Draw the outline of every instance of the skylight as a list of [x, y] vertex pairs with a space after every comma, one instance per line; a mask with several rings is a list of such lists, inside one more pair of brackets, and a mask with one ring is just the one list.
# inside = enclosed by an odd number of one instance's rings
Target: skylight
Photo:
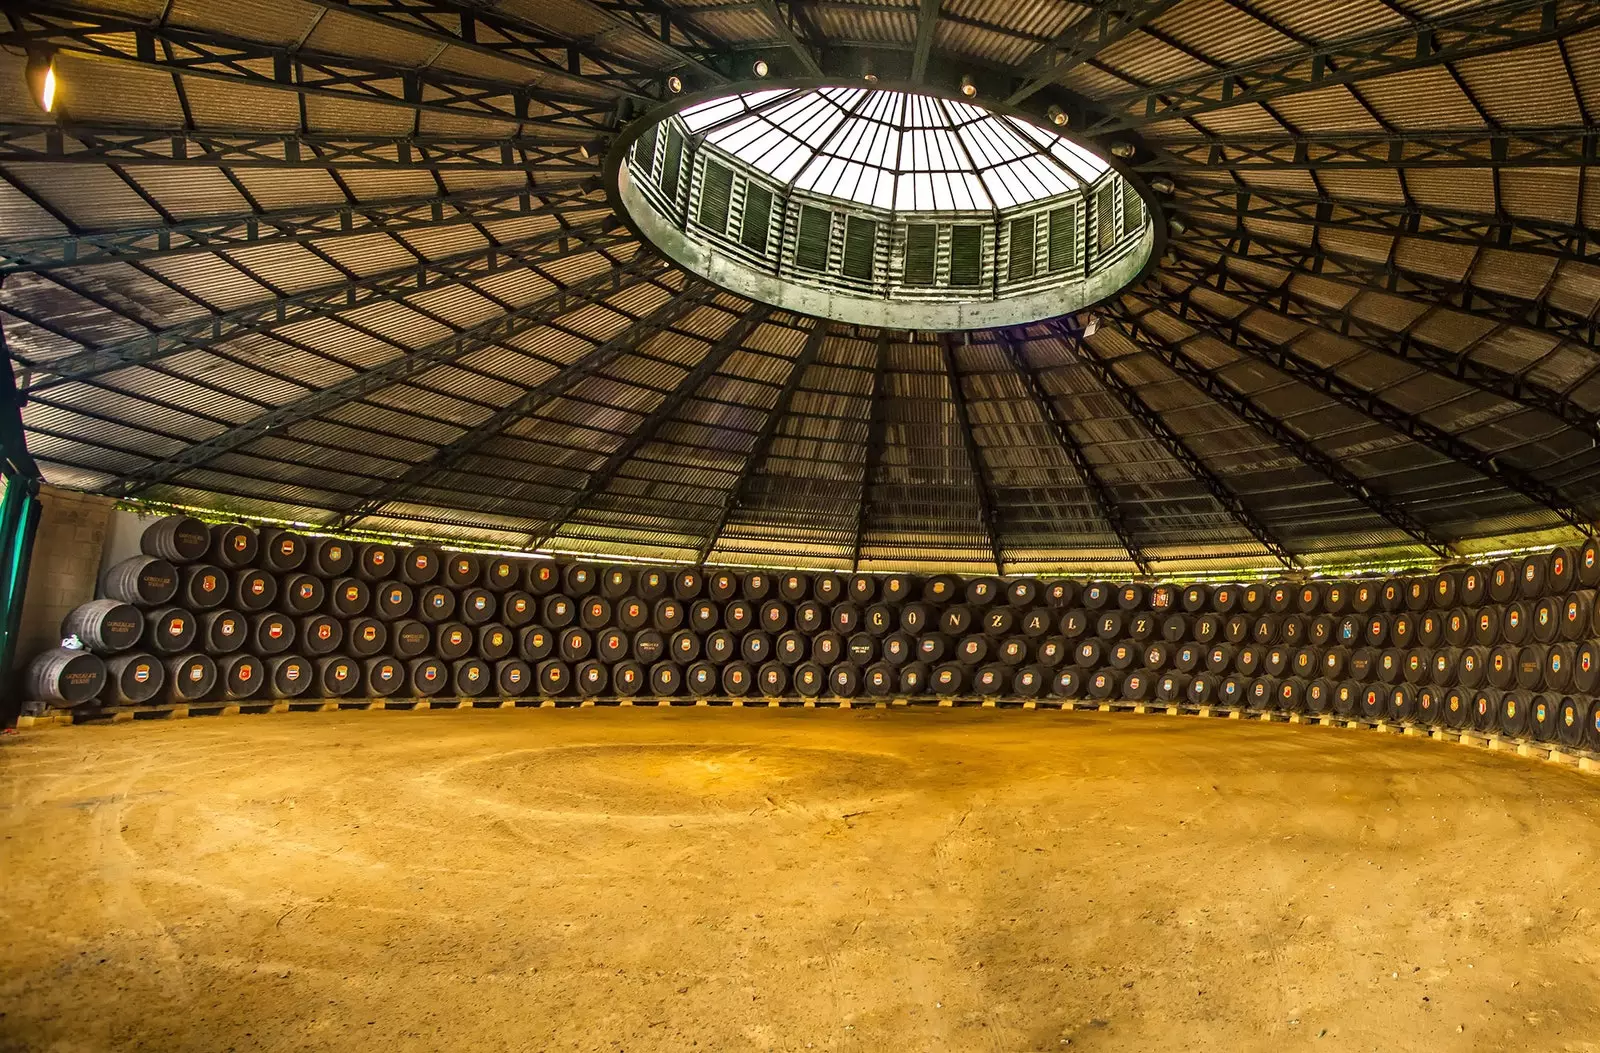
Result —
[[687, 129], [757, 170], [798, 190], [893, 211], [997, 211], [1081, 191], [1106, 172], [1106, 165], [1092, 154], [1041, 126], [956, 101], [877, 89], [829, 87], [763, 90], [709, 101], [681, 112]]

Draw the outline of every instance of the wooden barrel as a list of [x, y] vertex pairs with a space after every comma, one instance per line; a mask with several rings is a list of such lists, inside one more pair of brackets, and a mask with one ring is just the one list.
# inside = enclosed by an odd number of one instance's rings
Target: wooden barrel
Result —
[[187, 564], [203, 559], [211, 546], [210, 528], [200, 520], [181, 515], [172, 515], [161, 518], [146, 528], [141, 535], [140, 546], [142, 554], [159, 558], [174, 564]]
[[271, 698], [288, 699], [299, 697], [310, 689], [315, 679], [315, 671], [311, 662], [298, 655], [281, 655], [266, 661], [266, 689]]
[[1111, 583], [1102, 581], [1090, 582], [1082, 591], [1081, 600], [1084, 608], [1091, 611], [1101, 611], [1115, 603], [1116, 589]]
[[1512, 600], [1519, 590], [1519, 564], [1511, 560], [1501, 560], [1492, 566], [1488, 572], [1487, 596], [1492, 603], [1503, 604]]
[[994, 699], [1006, 693], [1010, 686], [1011, 674], [1009, 669], [996, 663], [991, 663], [982, 666], [971, 673], [971, 693], [987, 699]]
[[582, 601], [579, 607], [579, 625], [586, 630], [595, 631], [609, 625], [612, 619], [612, 609], [610, 601], [596, 595], [590, 595]]
[[810, 648], [810, 639], [807, 635], [796, 630], [788, 630], [778, 635], [774, 644], [773, 651], [776, 660], [786, 666], [794, 666], [807, 659]]
[[[546, 660], [555, 649], [555, 632], [543, 626], [533, 625], [522, 630], [518, 639], [518, 653], [521, 659], [531, 664]], [[458, 623], [453, 623], [466, 635], [470, 631]], [[449, 623], [435, 632], [436, 641], [440, 631], [448, 627]], [[660, 634], [655, 634], [658, 641]], [[439, 645], [435, 643], [436, 651]]]
[[355, 562], [355, 545], [341, 538], [321, 537], [311, 539], [308, 544], [308, 558], [304, 569], [324, 579], [333, 579], [347, 575]]
[[451, 684], [454, 694], [461, 698], [474, 698], [489, 694], [494, 688], [494, 678], [491, 668], [481, 659], [468, 657], [454, 662], [451, 666]]
[[141, 642], [144, 648], [161, 655], [177, 654], [188, 650], [194, 641], [198, 627], [194, 616], [185, 609], [177, 607], [167, 607], [145, 611], [144, 616], [144, 630], [141, 637]]
[[231, 605], [247, 613], [253, 613], [267, 609], [275, 603], [278, 593], [278, 581], [270, 572], [253, 568], [243, 568], [234, 571], [229, 597]]
[[[796, 603], [806, 600], [810, 594], [810, 576], [804, 573], [792, 571], [780, 576], [777, 581], [777, 590], [779, 598], [790, 603]], [[758, 669], [757, 676], [759, 681], [762, 672]]]
[[417, 587], [428, 585], [437, 579], [441, 572], [444, 557], [437, 549], [419, 546], [401, 550], [399, 554], [399, 578], [410, 585]]
[[422, 589], [416, 605], [416, 612], [418, 617], [430, 623], [439, 623], [450, 619], [455, 613], [457, 602], [457, 595], [451, 588], [441, 585], [430, 585]]
[[666, 653], [666, 638], [662, 632], [652, 629], [644, 629], [634, 634], [631, 647], [631, 657], [645, 666], [651, 666], [664, 657]]
[[917, 602], [907, 604], [900, 609], [899, 626], [900, 630], [913, 635], [919, 635], [936, 625], [938, 618], [938, 611], [929, 604]]
[[338, 619], [326, 614], [316, 614], [301, 617], [297, 632], [301, 651], [313, 658], [331, 654], [341, 646], [344, 636], [344, 623]]
[[[701, 595], [704, 585], [704, 573], [695, 567], [683, 567], [674, 572], [671, 586], [672, 594], [678, 601], [689, 601], [697, 598]], [[654, 671], [652, 670], [652, 682], [654, 678]]]
[[661, 632], [674, 632], [683, 625], [686, 614], [686, 605], [683, 600], [676, 598], [664, 598], [656, 602], [652, 611], [651, 626]]
[[976, 666], [982, 664], [990, 657], [990, 642], [988, 638], [981, 635], [968, 635], [957, 642], [955, 653], [956, 662], [968, 666]]
[[1263, 712], [1276, 709], [1277, 705], [1279, 680], [1275, 677], [1265, 675], [1251, 680], [1245, 685], [1244, 704], [1247, 709], [1257, 712]]
[[[847, 595], [852, 602], [864, 606], [877, 598], [878, 592], [878, 582], [876, 578], [867, 574], [853, 574], [847, 581]], [[991, 591], [998, 591], [998, 582], [991, 586]], [[969, 583], [969, 589], [976, 583]], [[992, 599], [984, 602], [994, 602]]]
[[409, 662], [407, 668], [408, 694], [414, 697], [430, 698], [439, 695], [450, 685], [450, 672], [446, 663], [436, 657], [419, 657]]
[[211, 657], [202, 654], [190, 653], [169, 658], [164, 661], [167, 697], [176, 702], [197, 702], [207, 700], [218, 685], [218, 666]]
[[107, 669], [104, 660], [87, 650], [57, 647], [40, 653], [30, 662], [24, 680], [24, 691], [27, 699], [53, 702], [68, 706], [80, 705], [97, 697], [107, 685]]
[[700, 599], [689, 603], [687, 609], [687, 624], [693, 631], [705, 633], [717, 628], [721, 621], [721, 604], [711, 599]]
[[410, 615], [415, 605], [415, 594], [411, 586], [399, 580], [392, 580], [379, 584], [375, 590], [374, 611], [377, 617], [386, 620], [397, 620]]
[[1500, 697], [1496, 715], [1496, 722], [1499, 730], [1506, 735], [1515, 738], [1521, 738], [1527, 735], [1531, 701], [1533, 696], [1531, 692], [1519, 689], [1506, 691]]
[[1155, 683], [1155, 695], [1158, 700], [1165, 702], [1177, 702], [1185, 699], [1191, 678], [1188, 674], [1177, 672], [1168, 672], [1156, 678]]
[[941, 697], [952, 697], [963, 693], [966, 689], [969, 679], [967, 667], [957, 662], [946, 662], [940, 664], [930, 672], [929, 687], [934, 694]]
[[102, 599], [83, 604], [73, 609], [63, 620], [60, 631], [63, 637], [76, 635], [87, 648], [102, 654], [112, 654], [128, 650], [138, 644], [145, 631], [145, 617], [135, 605], [114, 599]]
[[1053, 609], [1062, 610], [1076, 606], [1079, 600], [1080, 588], [1078, 582], [1068, 579], [1056, 579], [1046, 585], [1044, 591], [1044, 599], [1047, 606]]
[[391, 656], [379, 656], [367, 660], [363, 665], [363, 693], [365, 697], [377, 699], [392, 697], [408, 687], [408, 671], [401, 661]]
[[179, 584], [175, 599], [181, 605], [196, 611], [212, 609], [227, 601], [232, 582], [226, 573], [214, 565], [203, 563], [193, 563], [178, 568]]
[[1379, 654], [1375, 649], [1368, 647], [1360, 647], [1350, 652], [1346, 670], [1348, 678], [1363, 683], [1376, 677]]
[[304, 536], [286, 529], [273, 527], [264, 529], [260, 532], [258, 563], [262, 568], [281, 574], [300, 569], [307, 559], [309, 544]]
[[534, 672], [527, 662], [514, 658], [508, 658], [495, 663], [493, 669], [495, 693], [504, 698], [516, 698], [530, 696], [534, 689]]
[[[963, 586], [959, 579], [952, 575], [940, 574], [928, 578], [924, 583], [922, 593], [922, 601], [937, 606], [955, 601], [963, 592]], [[823, 575], [813, 581], [813, 595], [819, 597], [817, 587]]]
[[[651, 666], [649, 673], [649, 691], [657, 697], [668, 698], [677, 696], [683, 689], [684, 685], [682, 668], [672, 661], [660, 661]], [[679, 571], [678, 578], [682, 577], [683, 572]]]
[[1500, 636], [1504, 642], [1518, 645], [1528, 642], [1531, 637], [1533, 624], [1531, 605], [1527, 601], [1517, 600], [1505, 606], [1501, 624]]
[[[561, 631], [557, 637], [557, 652], [564, 661], [575, 663], [589, 658], [593, 651], [593, 636], [587, 631], [573, 626]], [[674, 634], [673, 644], [676, 645], [682, 634]], [[699, 641], [688, 633], [689, 638], [694, 641], [697, 650]]]
[[1502, 692], [1492, 688], [1478, 688], [1470, 694], [1470, 717], [1472, 728], [1482, 732], [1496, 731]]
[[278, 610], [296, 616], [304, 616], [322, 609], [326, 602], [326, 585], [321, 579], [311, 574], [296, 571], [285, 575], [280, 582], [276, 603]]
[[1269, 591], [1264, 584], [1247, 584], [1242, 585], [1238, 603], [1238, 609], [1246, 614], [1257, 615], [1263, 613], [1266, 609]]
[[1305, 708], [1305, 692], [1309, 681], [1302, 677], [1291, 676], [1279, 679], [1275, 699], [1272, 708], [1284, 713], [1302, 713]]
[[1584, 745], [1590, 728], [1593, 723], [1590, 718], [1593, 699], [1586, 697], [1563, 696], [1556, 704], [1556, 731], [1557, 741], [1570, 748], [1578, 748]]
[[639, 662], [629, 660], [613, 664], [610, 670], [610, 692], [618, 698], [636, 698], [644, 689], [648, 681], [646, 670]]
[[1088, 637], [1078, 641], [1074, 646], [1073, 655], [1073, 662], [1081, 669], [1090, 669], [1098, 667], [1102, 663], [1104, 656], [1104, 643], [1097, 638]]
[[595, 638], [595, 653], [597, 658], [608, 663], [613, 663], [627, 659], [630, 652], [631, 642], [630, 635], [620, 629], [612, 628], [598, 633]]
[[[1014, 668], [1021, 665], [1029, 659], [1030, 653], [1029, 643], [1026, 639], [1015, 637], [1009, 637], [998, 642], [994, 650], [994, 654], [999, 663], [1009, 668]], [[1137, 649], [1133, 653], [1137, 655]]]
[[861, 670], [850, 663], [842, 663], [832, 667], [828, 674], [828, 690], [834, 697], [849, 699], [859, 695], [861, 687]]
[[344, 647], [347, 653], [358, 658], [366, 658], [374, 656], [386, 647], [388, 640], [388, 629], [386, 623], [370, 616], [363, 615], [349, 620], [346, 624], [346, 630]]
[[980, 631], [993, 638], [1002, 638], [1015, 632], [1017, 617], [1015, 611], [1008, 607], [995, 607], [983, 612], [980, 620]]
[[101, 590], [106, 598], [144, 607], [158, 606], [170, 602], [177, 593], [179, 585], [177, 569], [167, 560], [151, 556], [141, 555], [122, 560], [106, 571], [101, 583]]
[[689, 629], [681, 629], [671, 634], [667, 642], [667, 655], [673, 661], [685, 667], [700, 656], [702, 648], [701, 636]]
[[1217, 691], [1222, 678], [1212, 672], [1200, 672], [1191, 677], [1186, 690], [1186, 698], [1189, 703], [1195, 705], [1211, 705], [1215, 703], [1217, 698]]
[[1181, 594], [1180, 605], [1184, 613], [1197, 614], [1209, 608], [1211, 597], [1210, 586], [1196, 583], [1186, 586]]
[[399, 620], [390, 626], [389, 639], [390, 653], [400, 658], [408, 660], [423, 656], [431, 649], [433, 638], [433, 632], [429, 625], [416, 619], [407, 618]]
[[[463, 593], [460, 609], [461, 619], [469, 624], [481, 624], [493, 619], [495, 611], [495, 595], [481, 588], [470, 588]], [[550, 629], [561, 629], [573, 624], [577, 617], [577, 604], [570, 598], [561, 594], [550, 594], [543, 598], [540, 621]], [[677, 622], [681, 625], [683, 608], [681, 604], [676, 604]], [[656, 628], [675, 628], [677, 625], [669, 626], [657, 624]], [[676, 601], [665, 600], [657, 605], [672, 604]]]
[[1058, 698], [1073, 699], [1084, 697], [1083, 673], [1077, 668], [1070, 667], [1065, 669], [1057, 670], [1052, 678], [1050, 689], [1051, 695]]
[[744, 661], [734, 660], [721, 667], [720, 682], [722, 693], [731, 697], [740, 698], [748, 696], [756, 687], [756, 678], [755, 667]]
[[631, 594], [634, 586], [634, 571], [627, 566], [613, 565], [602, 569], [600, 576], [600, 594], [609, 600], [617, 601]]
[[793, 623], [796, 630], [803, 633], [810, 634], [820, 631], [829, 624], [829, 609], [813, 599], [797, 604], [794, 609]]
[[216, 524], [210, 528], [211, 540], [208, 550], [210, 561], [227, 570], [234, 570], [250, 566], [256, 562], [259, 552], [259, 534], [252, 528], [238, 524]]
[[1472, 644], [1483, 647], [1493, 646], [1501, 642], [1502, 622], [1502, 607], [1487, 606], [1478, 609], [1474, 615], [1471, 639]]
[[1508, 689], [1513, 686], [1518, 674], [1518, 658], [1521, 648], [1511, 644], [1500, 644], [1489, 650], [1484, 677], [1489, 686], [1501, 690]]
[[895, 632], [882, 638], [880, 642], [880, 651], [883, 661], [895, 667], [902, 665], [911, 660], [915, 656], [916, 640], [909, 633]]
[[[456, 610], [456, 617], [470, 626], [480, 626], [493, 620], [499, 612], [499, 595], [479, 587], [473, 587], [461, 593], [461, 604]], [[555, 629], [572, 624], [578, 613], [578, 605], [563, 595], [550, 595], [544, 602], [544, 624]]]
[[250, 648], [256, 655], [266, 657], [279, 655], [289, 650], [295, 642], [297, 625], [292, 617], [278, 612], [264, 612], [251, 617], [248, 636]]
[[1554, 643], [1560, 636], [1564, 597], [1559, 595], [1544, 596], [1534, 603], [1532, 617], [1532, 636], [1535, 641], [1541, 643]]
[[1576, 641], [1594, 633], [1595, 592], [1587, 589], [1571, 593], [1563, 598], [1558, 629], [1558, 638], [1568, 641]]
[[[586, 564], [569, 564], [562, 571], [562, 592], [576, 600], [589, 595], [597, 589], [599, 574], [596, 567]], [[509, 588], [514, 583], [516, 564], [507, 559], [495, 558], [487, 561], [485, 567], [485, 583], [489, 588], [500, 589]]]
[[1571, 643], [1551, 644], [1543, 648], [1541, 675], [1540, 682], [1537, 686], [1559, 693], [1565, 693], [1573, 686], [1573, 677], [1577, 662], [1578, 645]]
[[259, 657], [246, 653], [237, 653], [217, 659], [217, 682], [221, 695], [230, 700], [242, 700], [252, 698], [263, 691], [266, 679], [266, 667]]
[[[442, 583], [457, 589], [478, 585], [483, 573], [482, 559], [473, 553], [454, 552], [446, 555], [442, 567]], [[551, 564], [541, 562], [531, 569], [525, 585], [529, 591], [537, 595], [554, 590], [559, 581]], [[532, 569], [543, 568], [550, 572], [544, 588], [539, 588]]]
[[608, 665], [598, 660], [590, 659], [577, 664], [573, 671], [574, 687], [579, 696], [585, 698], [594, 698], [605, 694], [610, 682], [610, 670]]
[[1557, 698], [1543, 693], [1533, 693], [1527, 701], [1527, 726], [1526, 735], [1538, 741], [1548, 743], [1556, 741]]
[[1010, 687], [1011, 694], [1015, 697], [1023, 699], [1033, 699], [1039, 697], [1050, 680], [1050, 671], [1037, 665], [1030, 665], [1014, 670]]
[[765, 601], [758, 610], [757, 621], [764, 631], [775, 634], [783, 632], [789, 625], [791, 610], [789, 604], [780, 599]]
[[1600, 540], [1589, 538], [1578, 550], [1574, 557], [1575, 567], [1574, 573], [1577, 584], [1584, 588], [1594, 588], [1600, 585]]
[[975, 623], [976, 617], [974, 609], [965, 605], [951, 605], [939, 613], [938, 622], [939, 631], [951, 636], [960, 636], [971, 630]]
[[356, 574], [363, 579], [372, 582], [385, 581], [395, 576], [399, 559], [397, 547], [381, 542], [369, 542], [358, 545], [355, 567]]
[[1432, 602], [1433, 592], [1433, 578], [1411, 577], [1403, 580], [1404, 600], [1405, 609], [1412, 612], [1419, 612], [1428, 608]]
[[1578, 644], [1572, 674], [1574, 692], [1583, 695], [1593, 695], [1600, 691], [1600, 641], [1590, 640]]
[[787, 667], [777, 662], [768, 662], [758, 669], [756, 675], [757, 688], [767, 697], [777, 697], [783, 695], [787, 690], [789, 682], [789, 671]]
[[1432, 650], [1424, 648], [1416, 648], [1404, 652], [1401, 678], [1404, 682], [1413, 685], [1419, 685], [1428, 682], [1432, 675]]
[[[532, 560], [523, 569], [522, 589], [536, 596], [546, 596], [560, 589], [562, 584], [563, 570], [561, 566], [549, 560]], [[463, 575], [470, 570], [471, 578], [459, 581], [451, 580], [450, 584], [461, 587], [479, 584], [483, 573], [481, 562], [474, 557], [470, 567], [457, 567]], [[657, 596], [665, 593], [665, 584], [658, 572], [653, 572], [661, 585], [657, 592]], [[643, 578], [641, 576], [641, 595], [646, 595], [642, 588]]]
[[475, 636], [476, 655], [490, 662], [497, 662], [509, 657], [517, 645], [517, 638], [514, 631], [500, 623], [490, 623], [478, 627]]
[[739, 641], [739, 653], [743, 660], [753, 666], [759, 666], [774, 655], [774, 642], [769, 634], [759, 631], [752, 631], [744, 634]]
[[1373, 669], [1375, 678], [1380, 682], [1386, 684], [1394, 684], [1401, 679], [1405, 661], [1406, 651], [1397, 647], [1390, 647], [1379, 650], [1375, 659]]
[[509, 591], [501, 596], [499, 613], [501, 621], [513, 628], [520, 628], [534, 621], [539, 612], [539, 603], [535, 598], [525, 591], [519, 589]]
[[823, 665], [831, 665], [845, 658], [845, 638], [836, 631], [829, 630], [813, 635], [811, 643], [811, 660]]
[[1304, 692], [1305, 712], [1315, 715], [1325, 714], [1331, 711], [1334, 697], [1337, 691], [1337, 682], [1331, 679], [1318, 677], [1308, 682]]
[[[1007, 582], [1004, 587], [1005, 600], [1011, 606], [1020, 610], [1030, 609], [1041, 600], [1041, 589], [1038, 580], [1030, 578], [1018, 578]], [[884, 590], [884, 599], [898, 603], [898, 598], [889, 594], [887, 585]]]
[[104, 661], [104, 686], [99, 696], [110, 704], [139, 704], [148, 702], [160, 695], [166, 684], [166, 668], [155, 655], [144, 652], [131, 652], [116, 655]]

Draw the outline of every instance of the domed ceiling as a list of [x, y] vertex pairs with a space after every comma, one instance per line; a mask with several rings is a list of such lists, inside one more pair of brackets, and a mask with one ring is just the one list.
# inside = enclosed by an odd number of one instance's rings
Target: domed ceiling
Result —
[[[1172, 575], [1445, 559], [1512, 540], [1569, 538], [1588, 531], [1600, 507], [1600, 355], [1596, 352], [1600, 6], [1576, 0], [1181, 0], [1087, 3], [974, 0], [108, 0], [95, 6], [10, 0], [0, 30], [0, 315], [31, 451], [52, 483], [106, 494], [338, 528], [530, 550], [750, 564]], [[692, 173], [719, 149], [807, 192], [886, 209], [878, 249], [886, 274], [928, 265], [933, 285], [967, 281], [960, 227], [989, 214], [974, 281], [996, 289], [1034, 268], [1089, 266], [1137, 221], [1153, 230], [1157, 248], [1136, 280], [1020, 326], [885, 328], [743, 297], [664, 257], [616, 207], [619, 153], [689, 104], [709, 104], [672, 153]], [[1003, 201], [974, 195], [1005, 152], [906, 163], [865, 142], [871, 100], [931, 99], [878, 125], [955, 133], [971, 113], [1044, 150], [1054, 128], [1081, 152], [1038, 185], [999, 181]], [[815, 141], [826, 159], [790, 171], [719, 98], [830, 99], [856, 131]], [[1019, 242], [1007, 208], [1077, 193], [1075, 213]], [[960, 187], [906, 202], [887, 188], [959, 171]], [[773, 220], [774, 253], [799, 252], [800, 229]], [[823, 248], [829, 268], [854, 235], [843, 221]], [[1084, 192], [1099, 177], [1120, 192]]]

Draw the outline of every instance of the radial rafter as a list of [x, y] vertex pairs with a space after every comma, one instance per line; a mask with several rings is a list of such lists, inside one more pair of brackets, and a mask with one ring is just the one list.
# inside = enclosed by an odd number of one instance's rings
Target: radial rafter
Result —
[[7, 6], [12, 29], [0, 34], [0, 46], [15, 48], [51, 48], [88, 58], [266, 90], [400, 107], [415, 111], [564, 129], [577, 138], [607, 128], [613, 104], [566, 91], [506, 83], [425, 68], [408, 68], [227, 36], [135, 22], [32, 0], [15, 0]]
[[694, 395], [767, 317], [770, 309], [759, 306], [734, 319], [696, 365], [685, 373], [675, 388], [666, 394], [632, 431], [631, 435], [596, 469], [589, 474], [584, 485], [576, 490], [555, 514], [548, 517], [530, 537], [529, 549], [543, 548], [573, 516], [606, 490], [619, 471], [641, 448], [654, 439], [660, 428], [673, 418], [685, 401]]
[[670, 298], [655, 310], [630, 324], [572, 364], [559, 368], [550, 378], [528, 389], [510, 404], [493, 413], [438, 450], [429, 460], [419, 463], [353, 507], [337, 514], [330, 524], [337, 529], [348, 528], [444, 474], [516, 423], [568, 390], [573, 385], [635, 350], [638, 341], [672, 324], [715, 295], [713, 288], [694, 280], [683, 292]]
[[1405, 412], [1382, 397], [1344, 378], [1336, 369], [1321, 364], [1296, 352], [1290, 341], [1278, 341], [1259, 335], [1244, 325], [1241, 318], [1223, 316], [1195, 300], [1193, 285], [1177, 296], [1156, 295], [1180, 319], [1204, 331], [1220, 341], [1266, 363], [1285, 376], [1290, 377], [1431, 450], [1554, 512], [1562, 521], [1580, 531], [1589, 529], [1589, 519], [1552, 487], [1419, 416]]
[[1038, 92], [1062, 81], [1068, 73], [1103, 50], [1149, 23], [1175, 6], [1179, 0], [1095, 0], [1090, 10], [1049, 43], [1027, 68], [1020, 85], [1012, 91], [1007, 101], [1014, 105], [1025, 101]]
[[359, 279], [320, 286], [295, 294], [274, 296], [224, 312], [158, 330], [123, 342], [95, 348], [40, 364], [37, 368], [53, 375], [30, 384], [29, 392], [86, 379], [131, 366], [144, 365], [181, 352], [204, 349], [231, 340], [410, 296], [432, 289], [486, 278], [511, 269], [538, 267], [578, 254], [618, 247], [633, 242], [632, 234], [614, 229], [615, 220], [610, 217], [578, 227], [562, 228], [513, 242], [487, 246], [441, 259], [392, 269]]
[[871, 514], [875, 489], [878, 485], [883, 449], [887, 431], [887, 404], [889, 397], [889, 359], [890, 335], [888, 329], [879, 333], [875, 351], [872, 388], [869, 405], [868, 428], [864, 449], [852, 550], [852, 570], [859, 570], [863, 543]]
[[1254, 538], [1262, 547], [1287, 568], [1301, 569], [1300, 562], [1245, 504], [1238, 494], [1213, 472], [1167, 422], [1140, 397], [1133, 387], [1118, 374], [1114, 365], [1102, 359], [1077, 332], [1058, 322], [1051, 325], [1052, 330], [1074, 350], [1077, 362], [1092, 373], [1103, 389], [1115, 398], [1131, 416], [1140, 423], [1195, 480], [1199, 482], [1236, 523]]
[[1220, 375], [1220, 371], [1206, 366], [1188, 355], [1182, 345], [1204, 334], [1194, 327], [1189, 335], [1173, 343], [1163, 338], [1147, 326], [1143, 318], [1157, 308], [1153, 306], [1139, 313], [1120, 303], [1113, 305], [1111, 313], [1120, 331], [1138, 347], [1149, 352], [1177, 375], [1267, 437], [1346, 492], [1353, 499], [1437, 555], [1444, 558], [1455, 554], [1452, 546], [1412, 516], [1396, 498], [1379, 493], [1315, 445], [1282, 422]]
[[1087, 458], [1081, 446], [1050, 396], [1039, 381], [1037, 374], [1009, 335], [1003, 332], [999, 336], [999, 343], [1037, 411], [1052, 434], [1089, 496], [1091, 504], [1098, 518], [1105, 522], [1140, 574], [1149, 574], [1150, 564], [1142, 549], [1132, 536], [1121, 513], [1121, 506]]
[[962, 439], [964, 452], [971, 476], [982, 529], [988, 544], [997, 575], [1003, 574], [1005, 566], [1004, 551], [992, 479], [987, 464], [975, 438], [961, 377], [957, 368], [953, 340], [946, 333], [941, 339], [941, 354], [953, 409]]
[[112, 488], [118, 496], [129, 496], [169, 482], [183, 473], [295, 423], [324, 414], [354, 400], [462, 358], [489, 345], [544, 326], [586, 304], [601, 300], [633, 283], [651, 280], [667, 268], [658, 259], [641, 257], [622, 267], [610, 269], [555, 291], [538, 301], [447, 337], [408, 354], [399, 355], [378, 366], [355, 373], [341, 381], [317, 389], [302, 398], [234, 426], [135, 471]]
[[1150, 156], [1138, 158], [1134, 167], [1141, 172], [1181, 174], [1195, 167], [1242, 172], [1286, 170], [1359, 170], [1578, 167], [1595, 164], [1600, 155], [1600, 126], [1588, 123], [1572, 125], [1519, 125], [1490, 128], [1446, 128], [1409, 131], [1344, 132], [1311, 134], [1291, 133], [1269, 137], [1255, 135], [1153, 140], [1150, 145]]
[[1179, 189], [1173, 208], [1180, 214], [1228, 217], [1237, 225], [1251, 221], [1280, 223], [1380, 234], [1534, 254], [1567, 261], [1600, 264], [1600, 231], [1584, 225], [1534, 216], [1487, 213], [1439, 206], [1351, 199], [1265, 187], [1227, 187], [1186, 181]]
[[1600, 26], [1600, 10], [1587, 0], [1506, 0], [1471, 10], [1409, 21], [1398, 26], [1181, 77], [1100, 100], [1110, 115], [1092, 125], [1091, 132], [1103, 132], [1205, 113], [1338, 85], [1351, 84], [1421, 67], [1486, 56], [1551, 41]]

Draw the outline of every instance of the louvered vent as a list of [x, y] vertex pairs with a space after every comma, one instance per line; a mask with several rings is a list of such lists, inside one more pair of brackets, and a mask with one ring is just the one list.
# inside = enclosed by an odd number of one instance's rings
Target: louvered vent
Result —
[[796, 265], [802, 268], [820, 271], [826, 269], [832, 215], [828, 210], [804, 205], [801, 210], [795, 256]]
[[676, 201], [678, 190], [682, 156], [683, 138], [676, 126], [669, 126], [661, 185], [663, 191], [670, 200]]
[[847, 216], [846, 222], [843, 267], [844, 276], [870, 281], [873, 276], [877, 223], [854, 216]]
[[1072, 269], [1076, 263], [1076, 207], [1070, 206], [1053, 210], [1048, 215], [1049, 234], [1048, 267], [1051, 273]]
[[974, 225], [959, 225], [952, 227], [950, 269], [950, 286], [955, 287], [975, 287], [982, 283], [982, 228]]
[[1108, 181], [1097, 190], [1095, 198], [1095, 217], [1096, 233], [1095, 244], [1098, 251], [1105, 252], [1113, 246], [1116, 240], [1115, 221], [1115, 185]]
[[911, 224], [906, 227], [905, 263], [903, 281], [909, 285], [932, 285], [935, 279], [938, 235], [937, 225], [931, 224]]
[[1142, 201], [1137, 191], [1131, 184], [1125, 180], [1121, 182], [1122, 198], [1122, 227], [1125, 234], [1141, 229], [1144, 222]]
[[758, 253], [766, 253], [773, 200], [771, 191], [755, 183], [747, 183], [745, 204], [741, 222], [740, 239], [742, 244]]
[[719, 234], [726, 233], [732, 192], [732, 173], [729, 168], [707, 159], [702, 182], [699, 210], [699, 221], [701, 225]]
[[1031, 216], [1015, 217], [1009, 222], [1009, 244], [1008, 281], [1018, 281], [1030, 278], [1034, 275], [1035, 265], [1034, 253], [1035, 245], [1035, 217]]
[[648, 175], [653, 173], [655, 156], [657, 151], [659, 125], [653, 123], [637, 140], [635, 146], [635, 161], [640, 170]]

